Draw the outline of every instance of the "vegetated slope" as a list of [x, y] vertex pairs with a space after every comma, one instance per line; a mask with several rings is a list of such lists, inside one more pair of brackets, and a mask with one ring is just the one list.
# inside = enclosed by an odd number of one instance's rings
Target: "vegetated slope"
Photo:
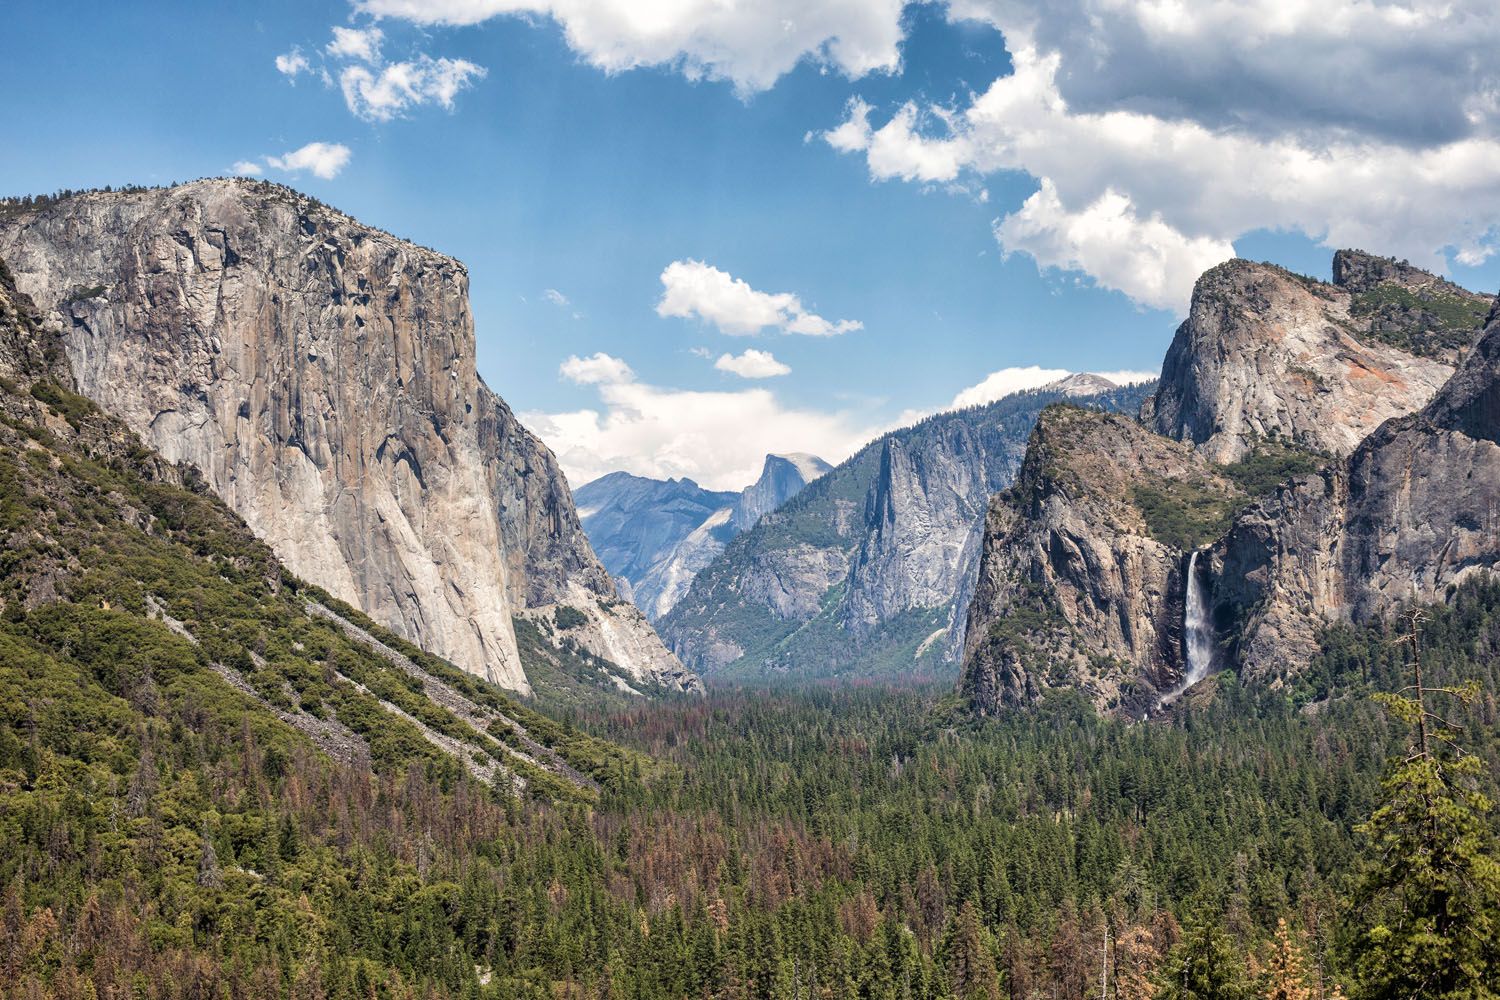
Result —
[[604, 665], [598, 680], [647, 692], [697, 687], [634, 607], [618, 599], [613, 583], [588, 545], [556, 458], [478, 377], [467, 271], [459, 261], [376, 230], [288, 188], [246, 179], [215, 179], [160, 189], [83, 193], [39, 203], [0, 219], [0, 248], [19, 284], [57, 323], [80, 390], [170, 461], [189, 461], [292, 571], [454, 663], [522, 694], [531, 691], [512, 626], [515, 615], [549, 616], [565, 605], [589, 619], [575, 638]]
[[[591, 802], [608, 786], [641, 779], [652, 766], [637, 755], [585, 736], [515, 702], [506, 692], [425, 653], [292, 575], [188, 467], [170, 465], [75, 390], [62, 347], [0, 261], [0, 843], [0, 879], [7, 915], [0, 923], [0, 992], [46, 981], [30, 977], [67, 953], [85, 955], [98, 987], [183, 996], [209, 982], [248, 981], [278, 969], [314, 984], [324, 975], [388, 981], [396, 961], [357, 943], [339, 957], [333, 944], [355, 928], [338, 912], [352, 901], [382, 921], [427, 910], [437, 897], [398, 899], [427, 876], [433, 834], [473, 822], [497, 832], [515, 815], [518, 792], [537, 802]], [[389, 795], [417, 795], [422, 809], [400, 821], [403, 805], [376, 806]], [[69, 997], [80, 981], [64, 977], [51, 985]], [[26, 938], [10, 937], [24, 917]]]
[[1066, 398], [1108, 410], [1136, 410], [1151, 386], [1134, 386], [1071, 398], [1067, 390], [1022, 392], [988, 405], [938, 415], [871, 443], [729, 544], [721, 555], [698, 575], [688, 593], [658, 626], [665, 639], [690, 669], [723, 676], [804, 679], [834, 675], [914, 677], [952, 672], [961, 644], [963, 617], [978, 560], [981, 521], [989, 496], [1014, 480], [1035, 417], [1047, 404]]
[[465, 769], [484, 782], [589, 798], [597, 791], [592, 756], [609, 752], [600, 744], [565, 745], [554, 723], [489, 685], [420, 650], [284, 570], [269, 549], [202, 484], [194, 468], [168, 464], [76, 391], [59, 345], [0, 264], [0, 470], [1, 627], [31, 673], [10, 676], [12, 707], [45, 705], [27, 685], [82, 685], [85, 702], [141, 724], [186, 696], [205, 699], [203, 724], [248, 719], [285, 747], [314, 745], [341, 761], [391, 769], [426, 760], [437, 766]]

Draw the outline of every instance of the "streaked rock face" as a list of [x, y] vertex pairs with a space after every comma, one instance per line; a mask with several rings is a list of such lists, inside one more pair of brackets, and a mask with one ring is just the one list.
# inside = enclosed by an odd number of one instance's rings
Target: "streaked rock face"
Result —
[[[1500, 567], [1500, 324], [1485, 321], [1489, 300], [1403, 263], [1343, 250], [1335, 257], [1333, 286], [1267, 266], [1233, 261], [1205, 273], [1164, 362], [1162, 378], [1139, 423], [1079, 412], [1051, 411], [1037, 424], [1017, 486], [993, 500], [986, 525], [980, 574], [969, 610], [963, 692], [977, 712], [990, 713], [1030, 702], [1051, 686], [1081, 689], [1101, 710], [1142, 711], [1182, 675], [1183, 572], [1196, 548], [1222, 662], [1253, 683], [1275, 684], [1301, 670], [1318, 650], [1318, 632], [1331, 621], [1370, 621], [1412, 601], [1437, 601], [1466, 576]], [[1190, 539], [1171, 523], [1176, 513], [1211, 511]], [[1301, 453], [1297, 466], [1275, 464]]]
[[1444, 601], [1449, 589], [1475, 573], [1500, 573], [1500, 323], [1492, 322], [1484, 338], [1436, 397], [1418, 413], [1388, 422], [1367, 438], [1346, 461], [1322, 474], [1292, 482], [1242, 516], [1221, 544], [1223, 568], [1213, 597], [1220, 607], [1250, 609], [1249, 618], [1237, 642], [1238, 663], [1246, 677], [1276, 684], [1316, 652], [1317, 632], [1330, 621], [1368, 622], [1410, 603]]
[[1047, 403], [1070, 397], [1086, 398], [1091, 406], [1138, 409], [1145, 387], [1122, 389], [1092, 375], [964, 410], [940, 414], [873, 442], [731, 542], [695, 579], [692, 587], [660, 625], [670, 645], [693, 669], [753, 675], [923, 676], [953, 670], [961, 650], [967, 604], [978, 571], [982, 522], [990, 495], [1013, 481], [1035, 418]]
[[1062, 406], [1044, 410], [1028, 445], [1026, 460], [1015, 486], [993, 498], [987, 518], [984, 553], [969, 613], [965, 650], [964, 690], [975, 709], [985, 715], [1036, 700], [1049, 687], [1079, 688], [1102, 709], [1147, 710], [1184, 675], [1181, 639], [1183, 576], [1186, 561], [1184, 549], [1153, 533], [1142, 510], [1138, 490], [1173, 483], [1205, 503], [1232, 501], [1236, 489], [1191, 447], [1152, 433], [1128, 417]]
[[[1214, 461], [1230, 462], [1244, 457], [1259, 439], [1280, 438], [1313, 450], [1346, 456], [1384, 420], [1412, 412], [1427, 402], [1452, 372], [1453, 351], [1438, 350], [1421, 336], [1437, 318], [1415, 307], [1425, 300], [1460, 320], [1471, 316], [1469, 328], [1453, 332], [1466, 345], [1477, 331], [1488, 301], [1417, 270], [1367, 255], [1342, 252], [1336, 270], [1347, 285], [1314, 282], [1273, 266], [1235, 259], [1206, 272], [1197, 282], [1188, 319], [1180, 326], [1166, 356], [1157, 393], [1142, 413], [1146, 424], [1161, 434], [1194, 444]], [[1404, 302], [1415, 303], [1413, 312], [1392, 309]]]
[[10, 259], [19, 285], [57, 317], [81, 390], [124, 421], [169, 460], [196, 464], [210, 484], [277, 553], [290, 569], [456, 664], [520, 692], [530, 689], [513, 634], [512, 615], [552, 604], [582, 604], [594, 625], [582, 641], [634, 682], [694, 683], [639, 616], [618, 612], [613, 585], [586, 542], [556, 460], [477, 376], [467, 273], [458, 261], [387, 235], [282, 187], [250, 181], [210, 180], [158, 191], [82, 194], [0, 224], [0, 254]]

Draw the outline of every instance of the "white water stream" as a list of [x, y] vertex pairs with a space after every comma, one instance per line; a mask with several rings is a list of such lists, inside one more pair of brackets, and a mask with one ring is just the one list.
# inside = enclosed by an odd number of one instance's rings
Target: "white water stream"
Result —
[[1186, 668], [1182, 682], [1161, 698], [1158, 706], [1164, 706], [1173, 702], [1192, 686], [1207, 677], [1213, 668], [1215, 637], [1209, 611], [1207, 587], [1204, 580], [1197, 570], [1199, 552], [1191, 553], [1186, 573], [1184, 602], [1183, 641]]

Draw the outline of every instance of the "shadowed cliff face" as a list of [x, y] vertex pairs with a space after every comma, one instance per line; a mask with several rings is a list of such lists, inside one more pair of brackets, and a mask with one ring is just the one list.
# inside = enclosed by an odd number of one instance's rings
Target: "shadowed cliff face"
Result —
[[1036, 415], [1050, 402], [1077, 395], [1103, 408], [1136, 410], [1146, 387], [1119, 388], [1094, 377], [1012, 396], [985, 406], [941, 414], [872, 442], [728, 544], [723, 553], [699, 573], [688, 593], [660, 624], [669, 644], [693, 668], [753, 677], [910, 676], [952, 671], [962, 645], [965, 607], [978, 569], [981, 525], [990, 494], [1012, 483]]
[[256, 182], [216, 180], [150, 192], [82, 194], [0, 224], [0, 254], [10, 259], [18, 284], [57, 317], [81, 391], [118, 416], [170, 461], [191, 462], [292, 570], [456, 664], [519, 691], [530, 690], [512, 626], [512, 615], [559, 603], [579, 606], [591, 624], [579, 634], [629, 682], [687, 684], [688, 678], [635, 610], [616, 600], [612, 583], [586, 543], [557, 462], [476, 375], [466, 272], [459, 262], [366, 227], [288, 189]]
[[1142, 712], [1185, 675], [1181, 644], [1183, 576], [1196, 522], [1177, 525], [1169, 517], [1172, 504], [1204, 511], [1204, 524], [1227, 515], [1239, 493], [1235, 485], [1193, 449], [1148, 431], [1130, 418], [1057, 405], [1044, 411], [1029, 442], [1025, 463], [1015, 486], [993, 498], [987, 518], [984, 554], [969, 614], [965, 652], [965, 691], [981, 715], [1033, 701], [1051, 687], [1082, 689], [1101, 709]]
[[1274, 683], [1293, 673], [1316, 651], [1317, 635], [1327, 622], [1366, 622], [1389, 614], [1407, 603], [1443, 601], [1453, 587], [1472, 574], [1500, 572], [1500, 323], [1492, 320], [1483, 339], [1435, 398], [1418, 413], [1386, 423], [1366, 439], [1347, 460], [1319, 476], [1300, 478], [1246, 512], [1220, 545], [1224, 569], [1214, 599], [1226, 612], [1242, 611], [1247, 621], [1237, 639], [1238, 660], [1246, 677]]
[[1234, 260], [1205, 272], [1196, 285], [1188, 319], [1179, 328], [1165, 358], [1159, 390], [1143, 411], [1144, 422], [1158, 433], [1192, 443], [1214, 461], [1229, 462], [1245, 457], [1259, 439], [1279, 438], [1316, 451], [1345, 455], [1385, 420], [1421, 408], [1452, 372], [1452, 363], [1478, 334], [1489, 300], [1397, 262], [1343, 250], [1334, 261], [1340, 283], [1326, 285], [1265, 264]]
[[1033, 701], [1049, 687], [1081, 688], [1100, 709], [1137, 713], [1182, 676], [1183, 572], [1195, 550], [1208, 593], [1218, 661], [1255, 683], [1272, 683], [1299, 670], [1316, 651], [1319, 632], [1329, 621], [1368, 621], [1413, 600], [1439, 600], [1467, 574], [1500, 568], [1500, 460], [1496, 456], [1500, 330], [1485, 321], [1487, 299], [1399, 262], [1343, 250], [1334, 259], [1335, 285], [1318, 283], [1267, 265], [1235, 261], [1210, 270], [1198, 281], [1190, 314], [1171, 344], [1156, 395], [1143, 406], [1141, 423], [1061, 412], [1038, 423], [1018, 485], [995, 499], [987, 519], [980, 576], [969, 611], [963, 690], [971, 705], [982, 714]]

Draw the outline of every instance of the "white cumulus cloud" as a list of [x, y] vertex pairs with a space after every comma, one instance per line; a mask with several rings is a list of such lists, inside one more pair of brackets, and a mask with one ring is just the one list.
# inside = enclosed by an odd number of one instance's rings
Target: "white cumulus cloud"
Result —
[[564, 309], [570, 305], [570, 301], [566, 295], [555, 289], [549, 288], [544, 290], [543, 295], [549, 302]]
[[261, 165], [252, 161], [244, 160], [239, 160], [232, 165], [231, 172], [236, 175], [245, 176], [258, 176], [263, 173], [263, 169]]
[[586, 358], [571, 356], [560, 365], [559, 373], [570, 381], [583, 385], [600, 384], [622, 384], [634, 381], [635, 374], [628, 364], [621, 359], [600, 352]]
[[276, 56], [274, 61], [276, 69], [284, 75], [294, 80], [300, 73], [311, 71], [311, 66], [309, 61], [299, 48], [294, 47], [289, 52]]
[[325, 180], [334, 178], [347, 164], [351, 157], [351, 152], [346, 146], [336, 143], [312, 142], [280, 156], [268, 156], [264, 158], [267, 165], [275, 169], [291, 173], [307, 171]]
[[715, 369], [733, 374], [746, 379], [762, 379], [790, 374], [792, 369], [768, 352], [752, 349], [747, 349], [739, 355], [723, 354], [714, 363]]
[[[952, 0], [949, 16], [983, 17], [1001, 28], [1015, 68], [959, 108], [904, 104], [883, 115], [858, 98], [822, 137], [834, 150], [863, 156], [871, 178], [941, 186], [1002, 171], [1021, 171], [1036, 179], [1038, 190], [994, 224], [1003, 251], [1027, 253], [1042, 267], [1081, 273], [1143, 305], [1183, 312], [1199, 272], [1233, 255], [1233, 241], [1257, 229], [1295, 230], [1329, 246], [1360, 246], [1441, 270], [1449, 253], [1472, 264], [1496, 252], [1494, 221], [1500, 214], [1500, 75], [1480, 53], [1500, 41], [1500, 9], [1477, 3], [1372, 4], [1361, 0], [1208, 0], [1188, 5], [1124, 0], [1071, 0], [1053, 5], [1014, 0]], [[1266, 89], [1283, 70], [1299, 87]]]
[[732, 391], [693, 391], [642, 384], [623, 360], [600, 354], [587, 359], [571, 358], [564, 365], [564, 377], [596, 387], [600, 405], [567, 412], [524, 412], [519, 418], [553, 450], [574, 487], [617, 469], [655, 478], [690, 477], [710, 489], [739, 490], [756, 479], [766, 454], [805, 450], [835, 463], [847, 457], [881, 430], [849, 413], [802, 409], [784, 405], [770, 390], [758, 387]]
[[486, 75], [484, 68], [466, 60], [443, 57], [438, 59], [422, 54], [411, 60], [370, 67], [359, 64], [345, 66], [339, 73], [339, 84], [348, 108], [356, 116], [369, 121], [384, 122], [400, 116], [412, 107], [433, 103], [451, 111], [458, 93]]
[[756, 290], [743, 280], [699, 260], [681, 260], [670, 263], [661, 274], [663, 293], [655, 309], [661, 317], [696, 318], [712, 324], [725, 334], [737, 336], [753, 335], [769, 328], [776, 328], [788, 333], [816, 336], [833, 336], [862, 329], [862, 322], [851, 320], [829, 321], [805, 309], [799, 297], [791, 293], [767, 293]]
[[345, 59], [356, 59], [369, 63], [379, 63], [384, 34], [378, 27], [362, 28], [350, 28], [336, 25], [332, 30], [333, 39], [326, 46], [325, 51], [332, 56]]
[[498, 16], [549, 17], [561, 25], [568, 45], [589, 63], [610, 73], [646, 66], [673, 66], [691, 79], [727, 80], [743, 94], [767, 89], [804, 59], [854, 78], [876, 71], [893, 71], [899, 66], [904, 0], [644, 0], [352, 0], [356, 11], [373, 16], [403, 19], [421, 25], [474, 25]]

